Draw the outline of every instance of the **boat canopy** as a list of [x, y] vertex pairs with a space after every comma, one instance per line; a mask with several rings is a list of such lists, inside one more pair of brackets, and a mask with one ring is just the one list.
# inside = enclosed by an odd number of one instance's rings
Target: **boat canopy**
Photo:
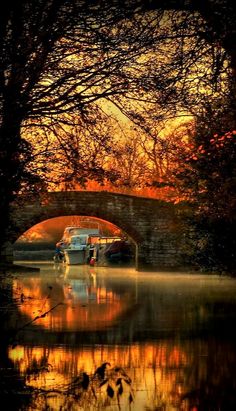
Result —
[[74, 226], [67, 226], [64, 230], [63, 234], [63, 238], [64, 240], [68, 240], [70, 238], [75, 235], [80, 235], [84, 234], [86, 235], [90, 234], [99, 235], [100, 231], [99, 232], [99, 227], [95, 228], [91, 228]]
[[71, 236], [70, 241], [70, 245], [86, 245], [88, 241], [88, 234], [82, 234], [78, 235], [75, 235]]

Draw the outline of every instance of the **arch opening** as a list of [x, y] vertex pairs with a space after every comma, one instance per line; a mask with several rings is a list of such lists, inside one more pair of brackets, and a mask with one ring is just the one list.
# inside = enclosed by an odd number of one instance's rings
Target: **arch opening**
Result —
[[[131, 252], [131, 256], [128, 262], [124, 265], [128, 265], [132, 267], [136, 266], [137, 256], [137, 243], [132, 236], [120, 227], [109, 221], [97, 217], [81, 215], [67, 215], [65, 216], [54, 217], [39, 222], [28, 229], [18, 237], [13, 246], [13, 257], [15, 262], [27, 260], [28, 261], [53, 261], [56, 245], [63, 238], [63, 233], [66, 227], [73, 226], [84, 228], [98, 228], [99, 232], [102, 237], [118, 237], [125, 240], [129, 245]], [[119, 263], [120, 266], [124, 264]]]

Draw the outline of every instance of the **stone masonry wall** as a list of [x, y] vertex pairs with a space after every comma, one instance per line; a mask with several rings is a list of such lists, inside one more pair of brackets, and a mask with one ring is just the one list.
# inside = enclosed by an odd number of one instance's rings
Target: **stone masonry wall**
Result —
[[105, 192], [91, 192], [81, 191], [79, 192], [62, 192], [48, 193], [48, 195], [39, 201], [28, 201], [26, 197], [21, 205], [17, 204], [12, 207], [12, 228], [10, 234], [10, 242], [14, 243], [19, 236], [34, 225], [44, 220], [60, 216], [77, 215], [82, 215], [97, 217], [108, 221], [116, 225], [126, 232], [129, 237], [134, 241], [137, 247], [137, 269], [153, 268], [154, 269], [171, 269], [180, 267], [184, 264], [181, 258], [181, 250], [182, 224], [178, 212], [178, 207], [169, 203], [157, 200], [145, 198]]

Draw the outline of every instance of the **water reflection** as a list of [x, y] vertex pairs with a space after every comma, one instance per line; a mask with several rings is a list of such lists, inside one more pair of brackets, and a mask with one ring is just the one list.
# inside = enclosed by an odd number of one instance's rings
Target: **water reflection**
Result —
[[[16, 300], [20, 294], [21, 300], [19, 307], [20, 313], [32, 320], [37, 317], [37, 325], [53, 332], [61, 331], [96, 330], [105, 328], [113, 323], [119, 315], [126, 311], [132, 300], [132, 290], [122, 290], [115, 292], [100, 281], [96, 279], [96, 271], [86, 266], [82, 268], [68, 266], [56, 277], [42, 276], [38, 277], [18, 278], [13, 281], [13, 296]], [[50, 312], [50, 315], [42, 316], [46, 312]]]
[[[147, 411], [164, 410], [168, 411], [227, 410], [236, 410], [236, 360], [234, 322], [236, 318], [236, 283], [234, 279], [196, 275], [159, 273], [152, 274], [135, 272], [131, 269], [117, 269], [81, 267], [65, 268], [44, 265], [40, 274], [24, 275], [14, 278], [12, 284], [13, 296], [18, 303], [18, 313], [13, 313], [8, 327], [18, 324], [17, 346], [8, 345], [7, 354], [9, 360], [32, 392], [30, 405], [24, 407], [28, 410], [122, 410]], [[103, 373], [95, 372], [105, 363]]]
[[[234, 373], [236, 362], [234, 347], [227, 344], [220, 347], [213, 342], [202, 342], [198, 340], [191, 342], [176, 342], [165, 341], [153, 344], [136, 344], [124, 347], [82, 347], [68, 350], [64, 347], [51, 348], [39, 347], [17, 347], [9, 350], [9, 356], [21, 373], [26, 376], [27, 385], [39, 389], [35, 394], [35, 402], [39, 400], [40, 394], [44, 393], [44, 400], [50, 400], [50, 406], [52, 410], [66, 409], [67, 399], [67, 388], [72, 381], [85, 371], [91, 377], [98, 366], [110, 359], [110, 369], [114, 369], [118, 364], [132, 380], [133, 401], [132, 406], [134, 410], [154, 410], [159, 409], [176, 410], [202, 409], [207, 410], [216, 409], [217, 404], [222, 404], [222, 398], [227, 395], [233, 394], [236, 381]], [[96, 385], [92, 383], [96, 393], [96, 398], [90, 391], [90, 396], [82, 399], [89, 401], [89, 408], [86, 402], [83, 409], [97, 409], [98, 404], [97, 400], [98, 396], [100, 405], [103, 404], [104, 409], [109, 409], [110, 403], [117, 407], [117, 398], [110, 398], [108, 402], [106, 397]], [[210, 401], [209, 408], [197, 408], [201, 402], [206, 400]], [[74, 402], [75, 408], [79, 398], [71, 396], [70, 401]], [[124, 409], [128, 409], [129, 403], [125, 397]], [[212, 406], [216, 400], [215, 408]], [[223, 397], [217, 399], [217, 395]], [[236, 408], [226, 408], [230, 410]]]

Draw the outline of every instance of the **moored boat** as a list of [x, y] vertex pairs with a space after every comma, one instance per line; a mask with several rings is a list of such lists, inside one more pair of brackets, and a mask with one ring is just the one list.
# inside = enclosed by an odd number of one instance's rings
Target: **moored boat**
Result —
[[72, 264], [84, 264], [87, 257], [85, 252], [87, 249], [88, 235], [95, 236], [100, 235], [99, 226], [93, 227], [70, 226], [66, 226], [63, 233], [62, 239], [57, 242], [56, 247], [54, 258], [54, 262], [64, 262], [69, 265]]
[[95, 241], [93, 253], [91, 256], [92, 263], [100, 266], [104, 266], [109, 265], [113, 263], [121, 263], [128, 262], [132, 259], [132, 254], [130, 244], [127, 240], [121, 237], [109, 236], [101, 236]]
[[66, 227], [64, 231], [63, 237], [57, 245], [57, 249], [63, 254], [63, 261], [68, 265], [78, 265], [87, 264], [101, 266], [106, 266], [115, 263], [125, 263], [131, 261], [132, 255], [130, 244], [127, 240], [121, 237], [113, 236], [101, 236], [98, 229], [89, 229], [78, 227]]

